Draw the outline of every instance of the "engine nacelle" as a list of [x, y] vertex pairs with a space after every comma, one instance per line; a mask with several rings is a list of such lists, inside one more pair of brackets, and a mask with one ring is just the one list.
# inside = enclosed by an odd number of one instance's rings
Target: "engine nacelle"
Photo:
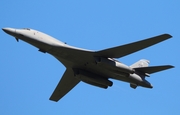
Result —
[[[137, 74], [130, 74], [129, 78], [131, 79], [131, 81], [132, 82], [130, 86], [133, 88], [136, 88], [138, 86], [146, 87], [146, 88], [153, 88], [153, 86], [151, 85], [151, 83], [149, 83], [147, 80], [146, 81], [144, 77]], [[136, 85], [138, 85], [136, 86]]]
[[113, 84], [113, 82], [104, 77], [99, 76], [90, 72], [83, 70], [77, 70], [75, 73], [75, 77], [80, 80], [86, 83], [96, 86], [103, 88], [107, 88], [108, 86], [112, 86]]
[[95, 60], [96, 60], [96, 64], [100, 66], [103, 66], [105, 68], [118, 73], [119, 72], [130, 73], [131, 74], [135, 72], [136, 71], [132, 68], [124, 64], [110, 58], [108, 58], [96, 57]]

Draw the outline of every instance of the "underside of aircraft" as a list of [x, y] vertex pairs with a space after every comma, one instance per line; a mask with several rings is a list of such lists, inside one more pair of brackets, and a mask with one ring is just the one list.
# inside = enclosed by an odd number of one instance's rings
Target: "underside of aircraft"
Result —
[[75, 47], [66, 44], [46, 34], [39, 31], [27, 28], [21, 29], [7, 28], [3, 28], [3, 31], [12, 36], [16, 38], [17, 41], [21, 40], [26, 42], [38, 48], [40, 52], [46, 53], [50, 54], [60, 61], [66, 68], [66, 70], [63, 75], [51, 96], [50, 100], [57, 102], [81, 81], [91, 85], [106, 89], [113, 85], [112, 79], [123, 81], [129, 83], [131, 88], [135, 89], [139, 86], [150, 88], [154, 88], [145, 78], [150, 76], [150, 74], [168, 69], [175, 67], [170, 65], [153, 66], [149, 66], [149, 61], [145, 59], [140, 60], [130, 66], [124, 64], [118, 61], [117, 59], [128, 55], [163, 41], [168, 39], [172, 37], [172, 36], [168, 34], [164, 34], [143, 40], [119, 46], [98, 51], [93, 51]]

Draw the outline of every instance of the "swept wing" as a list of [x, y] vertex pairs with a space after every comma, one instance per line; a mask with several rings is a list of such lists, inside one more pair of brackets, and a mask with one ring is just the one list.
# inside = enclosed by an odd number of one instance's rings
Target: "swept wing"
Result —
[[139, 41], [124, 45], [111, 48], [99, 51], [96, 52], [96, 56], [108, 57], [115, 58], [119, 58], [130, 54], [143, 49], [158, 43], [168, 39], [172, 37], [171, 35], [167, 34], [164, 34], [154, 37]]
[[57, 101], [59, 100], [65, 95], [81, 81], [79, 80], [74, 77], [74, 73], [72, 69], [68, 68], [67, 68], [63, 76], [59, 82], [56, 88], [50, 98], [50, 100], [58, 102]]

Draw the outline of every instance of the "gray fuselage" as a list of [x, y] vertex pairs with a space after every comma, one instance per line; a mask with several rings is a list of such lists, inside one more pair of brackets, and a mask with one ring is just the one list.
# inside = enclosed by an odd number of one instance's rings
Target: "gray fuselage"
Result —
[[[119, 80], [131, 83], [137, 85], [145, 87], [152, 88], [151, 84], [148, 82], [142, 77], [136, 74], [132, 68], [112, 58], [107, 58], [96, 56], [96, 55], [95, 51], [92, 51], [84, 49], [73, 47], [66, 44], [44, 33], [40, 32], [36, 30], [26, 28], [22, 29], [18, 29], [6, 28], [4, 30], [6, 29], [7, 33], [13, 36], [17, 39], [20, 39], [38, 48], [39, 50], [40, 51], [45, 53], [46, 52], [52, 55], [60, 61], [67, 68], [72, 68], [78, 70], [85, 71], [89, 76], [89, 72], [92, 76], [98, 76], [101, 78], [109, 79], [110, 78]], [[77, 77], [81, 79], [83, 77]], [[100, 59], [100, 61], [97, 60]]]

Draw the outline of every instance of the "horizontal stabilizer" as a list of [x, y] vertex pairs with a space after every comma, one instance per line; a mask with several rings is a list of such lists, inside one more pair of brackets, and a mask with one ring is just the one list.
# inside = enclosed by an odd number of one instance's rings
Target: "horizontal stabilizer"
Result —
[[153, 45], [168, 39], [172, 37], [171, 35], [167, 34], [164, 34], [154, 37], [139, 41], [124, 45], [111, 48], [99, 51], [96, 52], [95, 56], [107, 57], [114, 58], [119, 58], [130, 54], [138, 51]]
[[135, 68], [133, 68], [137, 71], [150, 74], [161, 71], [172, 68], [174, 68], [174, 66], [168, 65], [165, 65], [161, 66], [153, 66], [147, 67]]

